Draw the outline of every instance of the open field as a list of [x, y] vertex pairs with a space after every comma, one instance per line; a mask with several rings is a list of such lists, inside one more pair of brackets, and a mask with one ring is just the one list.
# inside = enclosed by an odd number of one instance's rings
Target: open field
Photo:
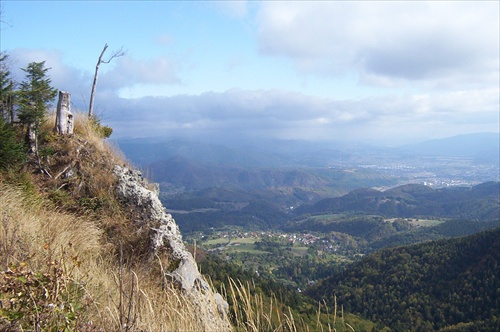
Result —
[[269, 252], [256, 249], [254, 244], [240, 244], [236, 243], [236, 244], [226, 247], [227, 252], [246, 252], [246, 253], [259, 255], [264, 254], [270, 254]]
[[214, 239], [211, 239], [202, 243], [202, 245], [224, 245], [229, 243], [229, 242], [228, 238], [218, 238]]
[[385, 222], [391, 222], [391, 223], [399, 219], [403, 219], [410, 223], [411, 225], [421, 227], [431, 227], [436, 226], [445, 222], [445, 220], [435, 219], [429, 219], [409, 218], [387, 218], [389, 219], [384, 219]]
[[420, 219], [412, 219], [414, 220], [409, 220], [410, 223], [415, 226], [425, 227], [429, 227], [436, 226], [445, 222], [445, 220], [438, 220]]
[[291, 248], [293, 254], [297, 256], [303, 256], [307, 254], [308, 248], [309, 247], [301, 246], [293, 246], [292, 249]]
[[252, 237], [235, 237], [230, 239], [230, 241], [228, 237], [220, 237], [222, 238], [211, 239], [207, 241], [202, 242], [202, 246], [211, 247], [217, 246], [222, 247], [226, 250], [232, 252], [246, 252], [252, 254], [267, 254], [269, 252], [255, 249], [254, 243], [261, 240], [260, 238]]

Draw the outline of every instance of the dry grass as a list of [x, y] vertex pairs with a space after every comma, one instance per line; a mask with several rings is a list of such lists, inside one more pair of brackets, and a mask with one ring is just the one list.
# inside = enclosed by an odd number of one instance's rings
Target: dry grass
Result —
[[[104, 141], [96, 131], [95, 124], [84, 115], [76, 114], [74, 137], [60, 137], [52, 133], [55, 118], [49, 118], [45, 123], [38, 158], [21, 174], [0, 175], [0, 290], [0, 330], [147, 331], [202, 331], [225, 330], [229, 321], [221, 320], [214, 322], [206, 319], [218, 310], [199, 298], [194, 298], [178, 290], [164, 275], [162, 266], [168, 266], [168, 257], [146, 258], [143, 254], [147, 247], [148, 233], [139, 234], [126, 210], [114, 197], [115, 178], [112, 174], [113, 164], [128, 164], [119, 152]], [[336, 322], [337, 312], [332, 315], [326, 310], [327, 324], [324, 323], [325, 308], [319, 307], [316, 326], [309, 326], [298, 316], [274, 298], [268, 298], [256, 291], [253, 284], [244, 284], [231, 279], [228, 294], [233, 304], [230, 313], [235, 331], [343, 331], [350, 327], [342, 318], [342, 324]]]
[[25, 197], [22, 191], [0, 182], [1, 201], [0, 206], [1, 229], [0, 236], [0, 242], [1, 262], [4, 267], [11, 263], [18, 263], [29, 258], [33, 267], [39, 269], [55, 257], [78, 255], [84, 255], [79, 259], [95, 257], [100, 247], [99, 241], [101, 232], [93, 223], [73, 215], [46, 209], [42, 198]]
[[358, 330], [372, 330], [373, 324], [366, 325], [351, 316], [348, 318], [344, 315], [343, 306], [338, 310], [336, 299], [335, 298], [334, 308], [329, 308], [325, 302], [319, 303], [316, 313], [316, 317], [309, 317], [308, 322], [304, 321], [304, 316], [292, 311], [290, 307], [286, 306], [281, 303], [274, 297], [269, 298], [257, 291], [255, 285], [251, 282], [242, 283], [238, 280], [229, 278], [228, 298], [231, 302], [230, 311], [231, 320], [236, 331], [255, 332], [316, 332], [350, 332], [355, 331], [353, 326], [360, 326]]
[[255, 286], [251, 283], [242, 283], [231, 278], [229, 280], [229, 294], [232, 304], [230, 312], [233, 323], [238, 331], [258, 332], [265, 331], [273, 332], [298, 331], [310, 331], [310, 327], [300, 319], [297, 321], [291, 309], [278, 302], [275, 297], [267, 298], [260, 293], [255, 291]]
[[[152, 275], [149, 264], [137, 265], [134, 269], [118, 264], [114, 258], [106, 255], [107, 249], [101, 245], [104, 234], [91, 220], [61, 212], [57, 212], [44, 204], [43, 199], [37, 200], [26, 199], [21, 191], [0, 182], [0, 253], [1, 261], [0, 290], [1, 308], [7, 309], [0, 314], [0, 330], [38, 328], [42, 330], [52, 328], [57, 324], [79, 330], [91, 330], [97, 327], [106, 331], [128, 330], [133, 331], [207, 331], [207, 322], [202, 321], [203, 314], [190, 298], [177, 290], [174, 286], [159, 275]], [[10, 303], [18, 299], [37, 295], [37, 284], [41, 280], [34, 277], [43, 275], [55, 275], [54, 279], [46, 280], [43, 286], [47, 293], [36, 299], [36, 303], [23, 303], [23, 317], [8, 316], [8, 308], [14, 308], [10, 313], [20, 309]], [[54, 307], [66, 306], [65, 315], [73, 311], [76, 318], [67, 322], [46, 319], [42, 321], [39, 317], [47, 317], [48, 313], [55, 315]], [[25, 279], [32, 284], [16, 284], [18, 288], [12, 290], [11, 274], [20, 280]], [[74, 292], [69, 289], [78, 284], [78, 291]], [[23, 291], [27, 292], [19, 298], [16, 294]]]
[[[60, 137], [51, 133], [55, 119], [46, 120], [40, 145], [39, 161], [33, 162], [20, 174], [0, 175], [0, 330], [151, 331], [206, 331], [216, 326], [204, 319], [211, 308], [201, 305], [192, 298], [179, 290], [163, 275], [159, 259], [138, 259], [137, 249], [148, 236], [143, 234], [138, 236], [133, 224], [127, 217], [127, 213], [114, 196], [113, 164], [126, 164], [125, 159], [96, 133], [95, 126], [84, 116], [77, 114], [74, 137]], [[168, 257], [162, 257], [163, 264], [168, 263]], [[224, 326], [222, 319], [219, 326]]]
[[[83, 304], [86, 300], [82, 294], [77, 294], [91, 273], [96, 267], [96, 262], [101, 250], [100, 240], [101, 232], [93, 223], [66, 213], [45, 209], [43, 198], [26, 197], [22, 191], [0, 182], [0, 219], [0, 252], [2, 273], [0, 281], [2, 308], [10, 312], [2, 312], [1, 318], [10, 324], [2, 327], [39, 329], [45, 324], [63, 324], [58, 320], [53, 321], [46, 318], [56, 316], [51, 313], [58, 307], [65, 316], [76, 309], [70, 304], [77, 298]], [[40, 289], [45, 291], [39, 294]], [[78, 323], [75, 317], [74, 324]], [[24, 303], [28, 299], [33, 300]]]

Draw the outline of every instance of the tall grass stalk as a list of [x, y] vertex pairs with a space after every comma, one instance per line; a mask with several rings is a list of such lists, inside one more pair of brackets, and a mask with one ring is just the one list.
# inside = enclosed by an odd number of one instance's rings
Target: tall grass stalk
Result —
[[307, 323], [290, 308], [285, 306], [277, 300], [275, 296], [267, 297], [257, 290], [253, 281], [243, 283], [230, 277], [228, 283], [228, 289], [223, 288], [223, 293], [227, 293], [227, 297], [230, 301], [230, 311], [231, 321], [236, 331], [254, 332], [259, 331], [287, 332], [340, 331], [354, 331], [355, 329], [344, 319], [343, 306], [341, 306], [341, 321], [337, 323], [337, 307], [336, 296], [334, 299], [333, 310], [329, 308], [325, 301], [319, 302], [315, 317], [311, 322]]

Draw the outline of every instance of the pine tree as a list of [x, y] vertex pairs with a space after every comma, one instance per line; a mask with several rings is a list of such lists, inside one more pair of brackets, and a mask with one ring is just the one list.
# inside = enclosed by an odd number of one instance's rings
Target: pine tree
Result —
[[6, 169], [12, 167], [21, 163], [25, 160], [25, 154], [23, 150], [23, 145], [17, 142], [16, 140], [14, 127], [10, 124], [5, 122], [4, 118], [0, 116], [0, 170]]
[[0, 116], [8, 120], [11, 124], [14, 120], [14, 113], [13, 109], [14, 101], [14, 83], [11, 77], [11, 74], [8, 68], [7, 62], [8, 56], [6, 53], [0, 55]]
[[36, 150], [36, 138], [41, 123], [44, 117], [49, 104], [56, 98], [57, 90], [51, 87], [51, 80], [47, 75], [49, 68], [45, 68], [45, 61], [40, 62], [32, 62], [23, 70], [26, 74], [25, 80], [20, 84], [19, 95], [19, 108], [18, 117], [21, 123], [27, 126], [27, 140], [31, 147]]

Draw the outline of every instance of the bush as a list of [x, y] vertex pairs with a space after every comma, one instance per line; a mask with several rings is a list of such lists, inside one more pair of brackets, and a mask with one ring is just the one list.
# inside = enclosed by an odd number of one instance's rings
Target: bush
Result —
[[24, 151], [23, 144], [17, 142], [16, 138], [16, 134], [15, 130], [12, 125], [8, 123], [0, 116], [0, 170], [4, 170], [15, 166], [20, 164], [24, 161], [26, 157], [26, 153]]
[[91, 121], [96, 131], [101, 138], [109, 138], [112, 134], [113, 130], [111, 127], [102, 125], [101, 123], [101, 119], [98, 117], [94, 115], [93, 117], [92, 115]]

